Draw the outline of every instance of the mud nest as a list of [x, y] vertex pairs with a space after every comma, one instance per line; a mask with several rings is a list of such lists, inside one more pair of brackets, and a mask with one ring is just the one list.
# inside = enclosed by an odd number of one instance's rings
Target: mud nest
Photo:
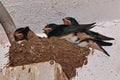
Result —
[[73, 77], [75, 77], [76, 73], [76, 68], [81, 67], [86, 64], [87, 64], [87, 56], [89, 55], [90, 51], [89, 49], [84, 48], [80, 48], [74, 44], [71, 43], [65, 40], [54, 37], [53, 37], [49, 39], [46, 38], [40, 39], [37, 37], [36, 36], [33, 32], [29, 32], [28, 36], [28, 40], [24, 41], [19, 44], [20, 43], [12, 43], [12, 44], [9, 51], [9, 66], [12, 67], [24, 65], [34, 63], [43, 62], [51, 60], [53, 60], [60, 64], [62, 67], [62, 68], [66, 75], [69, 79]]

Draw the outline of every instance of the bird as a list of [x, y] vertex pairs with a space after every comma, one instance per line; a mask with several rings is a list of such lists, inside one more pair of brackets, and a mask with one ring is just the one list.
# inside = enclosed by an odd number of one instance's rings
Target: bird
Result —
[[[43, 30], [44, 30], [44, 33], [47, 34], [48, 37], [57, 36], [59, 37], [67, 34], [72, 33], [66, 29], [70, 29], [66, 26], [68, 25], [60, 25], [53, 23], [50, 24], [46, 25]], [[67, 31], [66, 32], [66, 30], [67, 30]]]
[[[67, 34], [74, 33], [75, 34], [75, 32], [77, 32], [79, 29], [82, 32], [86, 30], [88, 30], [96, 26], [94, 25], [95, 23], [92, 23], [92, 24], [84, 24], [82, 26], [78, 26], [79, 24], [77, 23], [77, 21], [74, 21], [76, 24], [74, 24], [76, 26], [66, 25], [66, 24], [60, 24], [60, 25], [54, 23], [51, 23], [45, 26], [43, 30], [45, 31], [46, 34], [49, 33], [48, 35], [49, 38], [51, 35], [54, 35], [54, 36], [62, 36], [62, 35], [67, 35]], [[66, 19], [63, 19], [63, 21], [65, 21], [66, 22]], [[78, 25], [77, 24], [78, 24]], [[49, 32], [50, 32], [50, 33]]]
[[75, 18], [71, 17], [66, 17], [62, 19], [64, 23], [64, 25], [69, 25], [69, 28], [71, 25], [74, 29], [76, 27], [81, 29], [82, 30], [86, 29], [90, 29], [96, 26], [96, 22], [95, 22], [88, 24], [79, 24]]
[[[79, 29], [82, 33], [83, 32], [92, 28], [96, 26], [94, 24], [96, 23], [88, 24], [84, 24], [81, 26], [79, 26], [78, 22], [74, 19], [72, 18], [73, 23], [75, 23], [73, 26], [64, 24], [60, 24], [60, 25], [53, 23], [46, 25], [44, 29], [43, 28], [44, 31], [47, 35], [48, 37], [55, 36], [59, 37], [62, 36], [62, 38], [68, 37], [68, 34], [70, 36], [74, 36], [76, 38], [74, 35], [75, 34], [78, 32]], [[65, 22], [68, 22], [66, 21], [67, 19], [66, 18], [62, 20]], [[71, 20], [71, 17], [70, 18]], [[47, 33], [48, 33], [49, 34], [47, 34]], [[64, 36], [66, 37], [63, 37]]]
[[[72, 17], [65, 17], [65, 18], [63, 18], [64, 25], [68, 25], [69, 27], [72, 27], [72, 28], [77, 28], [76, 30], [74, 29], [75, 30], [75, 33], [78, 33], [79, 32], [79, 33], [83, 33], [86, 34], [87, 37], [89, 37], [89, 38], [96, 38], [96, 39], [100, 39], [100, 40], [114, 40], [114, 38], [108, 37], [97, 32], [95, 32], [90, 30], [92, 28], [96, 26], [95, 24], [96, 24], [96, 22], [90, 24], [79, 24], [76, 19]], [[78, 27], [80, 27], [78, 28]]]
[[[19, 28], [15, 30], [14, 34], [14, 38], [16, 42], [24, 40], [28, 40], [28, 34], [29, 32], [33, 32], [34, 33], [29, 27], [30, 26], [26, 26], [26, 27]], [[41, 39], [43, 38], [37, 35], [38, 38]], [[35, 35], [36, 35], [36, 34], [35, 33]]]
[[77, 40], [77, 36], [75, 35], [74, 34], [74, 30], [70, 29], [71, 28], [66, 25], [60, 25], [53, 23], [50, 24], [46, 25], [43, 30], [44, 30], [44, 32], [48, 37], [49, 38], [54, 37], [58, 37], [62, 39], [68, 40], [69, 42], [73, 42], [73, 43]]
[[15, 41], [17, 42], [23, 40], [28, 40], [27, 35], [29, 31], [31, 31], [29, 27], [27, 26], [25, 27], [19, 28], [15, 30], [14, 35]]

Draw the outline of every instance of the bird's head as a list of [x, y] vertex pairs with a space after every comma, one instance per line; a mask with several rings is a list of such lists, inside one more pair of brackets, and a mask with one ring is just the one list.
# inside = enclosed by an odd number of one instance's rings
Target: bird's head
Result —
[[79, 25], [79, 24], [76, 20], [75, 18], [71, 17], [67, 17], [63, 18], [64, 25]]
[[16, 42], [19, 41], [23, 40], [27, 40], [27, 35], [29, 31], [31, 31], [29, 27], [27, 26], [23, 28], [20, 28], [16, 29], [15, 33], [14, 31], [14, 37]]
[[47, 25], [46, 25], [44, 29], [43, 28], [44, 32], [44, 33], [48, 34], [57, 28], [58, 28], [58, 25], [53, 23], [52, 23]]

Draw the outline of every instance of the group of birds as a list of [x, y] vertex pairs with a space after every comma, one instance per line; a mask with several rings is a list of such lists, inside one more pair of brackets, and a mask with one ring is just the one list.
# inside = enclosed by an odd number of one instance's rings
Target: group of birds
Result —
[[[58, 24], [52, 23], [45, 26], [43, 30], [44, 30], [44, 32], [47, 36], [48, 38], [55, 37], [59, 37], [60, 39], [64, 39], [70, 42], [75, 44], [80, 47], [84, 47], [89, 48], [89, 47], [93, 49], [95, 49], [101, 51], [107, 55], [108, 56], [110, 56], [106, 50], [102, 48], [104, 47], [101, 46], [112, 46], [112, 43], [108, 42], [105, 41], [114, 40], [114, 38], [108, 37], [97, 32], [91, 31], [90, 29], [95, 27], [96, 26], [96, 22], [89, 24], [79, 24], [75, 18], [71, 17], [65, 17], [67, 18], [63, 18], [63, 24]], [[29, 31], [31, 31], [29, 27], [25, 27], [23, 28], [18, 28], [14, 33], [14, 37], [16, 42], [23, 40], [28, 40], [27, 35]]]

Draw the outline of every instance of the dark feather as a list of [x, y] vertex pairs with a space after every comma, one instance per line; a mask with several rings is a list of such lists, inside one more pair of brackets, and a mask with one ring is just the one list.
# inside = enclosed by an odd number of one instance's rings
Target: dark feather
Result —
[[87, 41], [87, 43], [90, 39], [91, 40], [97, 43], [98, 45], [103, 46], [112, 46], [112, 43], [103, 41], [101, 40], [89, 38], [86, 38], [86, 39], [79, 41], [82, 42]]
[[87, 30], [84, 32], [92, 37], [95, 37], [96, 39], [105, 40], [114, 40], [114, 38], [108, 37], [103, 35], [96, 32], [90, 31], [91, 30]]
[[100, 46], [99, 46], [107, 56], [110, 56], [107, 51]]

